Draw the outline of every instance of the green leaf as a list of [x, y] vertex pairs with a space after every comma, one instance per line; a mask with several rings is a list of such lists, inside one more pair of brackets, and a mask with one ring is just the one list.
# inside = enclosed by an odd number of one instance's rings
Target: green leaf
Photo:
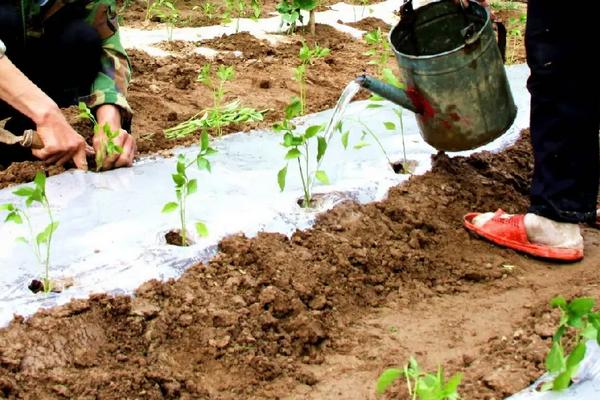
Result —
[[286, 107], [285, 112], [285, 118], [286, 120], [290, 120], [296, 117], [301, 114], [301, 107], [302, 107], [300, 99], [296, 97], [293, 97], [291, 103]]
[[203, 130], [201, 136], [201, 150], [205, 151], [208, 150], [210, 141], [209, 135], [207, 130]]
[[389, 84], [399, 88], [403, 88], [404, 86], [398, 79], [390, 68], [384, 68], [382, 71], [383, 79], [385, 82]]
[[313, 125], [306, 129], [305, 132], [304, 137], [307, 139], [314, 137], [317, 134], [323, 129], [322, 125]]
[[293, 148], [288, 151], [285, 157], [286, 160], [295, 159], [299, 158], [300, 157], [302, 153], [296, 148]]
[[376, 392], [378, 395], [382, 395], [394, 381], [401, 377], [402, 373], [402, 370], [395, 368], [391, 368], [384, 371], [379, 377], [377, 381], [376, 388]]
[[552, 389], [554, 391], [560, 391], [565, 389], [569, 387], [571, 383], [572, 373], [568, 370], [560, 374], [554, 379]]
[[567, 303], [564, 297], [562, 296], [558, 296], [554, 298], [553, 298], [550, 303], [551, 307], [555, 308], [558, 307], [562, 309], [566, 309], [567, 307]]
[[35, 191], [36, 190], [30, 187], [22, 187], [12, 192], [14, 194], [21, 197], [29, 197], [33, 195]]
[[569, 314], [577, 317], [581, 317], [591, 312], [595, 304], [595, 300], [592, 298], [576, 298], [571, 301], [567, 306]]
[[0, 204], [0, 211], [14, 211], [15, 209], [14, 205], [11, 203]]
[[282, 191], [286, 188], [285, 187], [287, 171], [287, 165], [279, 171], [277, 176], [278, 184], [281, 192]]
[[204, 237], [208, 236], [209, 234], [208, 230], [205, 224], [201, 222], [196, 222], [195, 227], [196, 231], [199, 236]]
[[22, 237], [17, 237], [15, 240], [18, 242], [26, 244], [29, 244], [29, 242], [26, 238], [21, 236]]
[[181, 176], [185, 176], [186, 165], [185, 160], [178, 160], [176, 166], [177, 174]]
[[191, 179], [193, 180], [188, 181], [187, 186], [187, 194], [190, 195], [196, 192], [197, 190], [197, 180], [195, 179]]
[[161, 212], [164, 213], [169, 213], [174, 211], [179, 207], [177, 202], [170, 202], [166, 204], [165, 204]]
[[359, 141], [354, 147], [354, 149], [358, 149], [356, 150], [363, 148], [369, 145], [370, 144], [364, 141]]
[[46, 177], [45, 173], [41, 171], [37, 171], [34, 179], [34, 183], [39, 190], [43, 193], [45, 190]]
[[207, 159], [203, 157], [198, 157], [197, 162], [197, 166], [199, 170], [206, 170], [210, 172], [211, 172], [211, 165], [208, 159]]
[[315, 172], [315, 176], [317, 180], [324, 184], [329, 184], [330, 182], [328, 177], [325, 171], [319, 170]]
[[48, 242], [50, 238], [57, 228], [58, 226], [58, 222], [54, 222], [50, 224], [43, 230], [43, 231], [36, 236], [36, 242], [38, 245], [43, 244]]
[[345, 150], [348, 146], [349, 134], [351, 132], [347, 131], [346, 132], [342, 134], [341, 139], [342, 144]]
[[566, 368], [573, 370], [574, 373], [583, 359], [585, 355], [586, 351], [586, 346], [584, 342], [579, 342], [572, 351], [567, 358], [566, 363]]
[[185, 183], [185, 177], [180, 174], [172, 174], [172, 178], [174, 182], [177, 186], [183, 186]]
[[22, 218], [18, 212], [14, 211], [14, 212], [9, 213], [5, 219], [5, 222], [12, 222], [16, 224], [22, 224], [23, 222]]
[[385, 124], [384, 125], [387, 130], [394, 130], [396, 129], [396, 125], [392, 122], [387, 121], [383, 123]]
[[565, 367], [565, 361], [562, 347], [559, 342], [553, 342], [551, 349], [546, 358], [546, 367], [548, 371], [552, 373], [556, 373], [562, 371]]
[[323, 156], [324, 156], [327, 149], [327, 143], [325, 138], [323, 137], [318, 137], [318, 146], [317, 157], [317, 161], [320, 161]]
[[370, 103], [367, 107], [367, 109], [375, 109], [383, 107], [383, 105], [381, 104], [374, 103]]
[[451, 377], [448, 381], [445, 386], [445, 390], [447, 394], [448, 395], [449, 395], [457, 393], [458, 386], [459, 386], [461, 382], [463, 377], [463, 373], [457, 373]]

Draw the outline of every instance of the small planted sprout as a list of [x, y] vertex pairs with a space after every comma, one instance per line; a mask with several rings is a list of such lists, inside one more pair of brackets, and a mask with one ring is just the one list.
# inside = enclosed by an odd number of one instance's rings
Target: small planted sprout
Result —
[[282, 27], [285, 23], [288, 26], [287, 33], [290, 34], [294, 33], [298, 22], [303, 23], [303, 17], [301, 12], [304, 10], [309, 12], [309, 21], [310, 31], [313, 36], [315, 33], [315, 17], [314, 12], [317, 5], [317, 0], [283, 0], [277, 5], [276, 9], [279, 13], [281, 17]]
[[105, 123], [103, 126], [100, 126], [92, 113], [85, 103], [79, 101], [79, 117], [82, 119], [89, 120], [93, 125], [94, 136], [104, 135], [106, 139], [102, 139], [101, 142], [100, 148], [96, 150], [95, 160], [96, 164], [96, 171], [99, 172], [102, 168], [107, 157], [117, 154], [121, 154], [123, 151], [122, 147], [115, 144], [114, 141], [119, 135], [120, 131], [112, 131], [109, 125]]
[[213, 106], [195, 115], [190, 119], [164, 131], [167, 138], [179, 138], [188, 136], [196, 132], [201, 132], [207, 129], [213, 130], [213, 135], [218, 136], [222, 135], [222, 128], [231, 124], [250, 122], [261, 121], [266, 110], [261, 111], [257, 111], [253, 108], [241, 107], [239, 102], [236, 101], [223, 105], [223, 100], [226, 93], [225, 88], [225, 83], [234, 79], [235, 73], [233, 66], [228, 66], [220, 65], [216, 73], [217, 83], [215, 84], [212, 76], [212, 65], [206, 64], [201, 69], [197, 77], [197, 81], [201, 83], [213, 91]]
[[393, 54], [391, 50], [387, 39], [383, 34], [380, 28], [378, 28], [364, 35], [365, 40], [370, 49], [363, 54], [372, 58], [370, 60], [368, 64], [377, 66], [377, 77], [384, 77], [384, 69], [386, 69], [390, 58]]
[[393, 368], [388, 369], [383, 372], [378, 379], [376, 386], [376, 391], [377, 395], [383, 395], [390, 385], [403, 376], [406, 380], [408, 392], [411, 400], [459, 400], [458, 387], [462, 379], [462, 373], [458, 373], [454, 375], [446, 382], [443, 368], [439, 367], [437, 373], [431, 374], [425, 372], [421, 370], [416, 360], [411, 357], [410, 361], [403, 369]]
[[[188, 246], [190, 243], [187, 237], [187, 228], [186, 203], [188, 197], [196, 192], [198, 187], [197, 179], [190, 179], [187, 174], [188, 168], [195, 164], [199, 170], [206, 170], [211, 172], [211, 166], [207, 157], [217, 152], [210, 145], [208, 132], [204, 131], [201, 136], [200, 145], [200, 150], [195, 159], [191, 160], [187, 160], [184, 154], [178, 155], [176, 166], [176, 173], [172, 174], [172, 178], [175, 185], [175, 192], [177, 201], [166, 203], [161, 211], [165, 214], [179, 210], [180, 228], [180, 246]], [[203, 238], [209, 234], [206, 226], [203, 222], [199, 221], [195, 223], [196, 233]]]
[[[288, 150], [285, 156], [286, 164], [278, 173], [277, 178], [279, 187], [282, 192], [285, 188], [288, 168], [288, 163], [293, 160], [296, 160], [302, 183], [304, 193], [302, 203], [303, 208], [311, 207], [312, 203], [312, 187], [316, 179], [323, 184], [329, 184], [329, 179], [325, 171], [321, 169], [321, 164], [332, 135], [326, 138], [323, 125], [315, 125], [308, 127], [301, 135], [295, 132], [296, 126], [290, 121], [295, 117], [300, 116], [300, 99], [294, 98], [290, 104], [286, 107], [284, 121], [274, 125], [274, 130], [283, 133], [283, 141], [282, 145]], [[317, 141], [317, 151], [314, 156], [316, 160], [316, 167], [313, 171], [309, 167], [309, 162], [311, 157], [309, 144], [315, 137]]]
[[[26, 209], [20, 208], [13, 203], [9, 203], [0, 205], [0, 211], [5, 211], [8, 213], [4, 222], [11, 222], [21, 225], [25, 222], [28, 230], [28, 238], [22, 237], [16, 237], [17, 241], [30, 245], [35, 256], [39, 263], [44, 269], [44, 275], [42, 279], [42, 284], [44, 292], [49, 293], [52, 289], [52, 283], [49, 276], [51, 252], [51, 247], [53, 235], [57, 228], [59, 223], [54, 219], [48, 199], [46, 195], [45, 185], [46, 179], [44, 172], [38, 171], [34, 179], [33, 186], [25, 186], [18, 189], [13, 192], [18, 197], [24, 198]], [[35, 203], [39, 203], [45, 210], [48, 216], [49, 223], [44, 229], [37, 233], [34, 230], [27, 210]]]
[[307, 95], [306, 92], [306, 82], [308, 70], [308, 67], [313, 64], [314, 60], [325, 57], [330, 54], [330, 48], [322, 48], [317, 44], [312, 50], [304, 41], [298, 55], [300, 63], [294, 70], [294, 79], [299, 83], [299, 95], [301, 114], [302, 116], [305, 112]]
[[[586, 352], [586, 340], [596, 340], [600, 345], [600, 312], [592, 312], [596, 301], [591, 298], [576, 298], [568, 302], [561, 295], [551, 300], [551, 307], [560, 309], [561, 315], [559, 325], [552, 339], [552, 346], [545, 360], [547, 371], [554, 376], [552, 380], [542, 385], [542, 390], [549, 390], [558, 391], [566, 389], [571, 385], [573, 376], [577, 373], [579, 366], [583, 360]], [[575, 331], [570, 354], [566, 355], [564, 345], [567, 340], [564, 335], [569, 331]]]
[[180, 14], [174, 2], [170, 0], [154, 0], [151, 5], [147, 8], [146, 20], [147, 20], [155, 16], [159, 18], [161, 21], [166, 23], [167, 29], [167, 35], [168, 41], [171, 41], [172, 39], [173, 30], [180, 18]]

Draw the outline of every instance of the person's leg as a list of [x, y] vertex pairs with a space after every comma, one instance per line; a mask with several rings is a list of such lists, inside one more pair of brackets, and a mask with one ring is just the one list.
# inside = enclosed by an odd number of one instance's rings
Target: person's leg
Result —
[[590, 57], [598, 31], [595, 20], [598, 10], [597, 2], [583, 3], [575, 18], [564, 17], [565, 3], [557, 0], [529, 0], [526, 38], [527, 59], [531, 70], [528, 86], [531, 96], [531, 110], [530, 129], [535, 161], [531, 192], [531, 204], [529, 212], [559, 222], [575, 223], [595, 221], [599, 174], [599, 154], [598, 133], [600, 118], [598, 114], [600, 99], [598, 71], [600, 64], [594, 57]]
[[531, 189], [529, 214], [516, 216], [500, 213], [468, 214], [465, 218], [465, 226], [495, 243], [538, 256], [556, 259], [575, 261], [583, 257], [583, 241], [578, 223], [595, 221], [599, 171], [599, 148], [598, 139], [600, 96], [598, 70], [600, 65], [590, 54], [595, 48], [594, 40], [598, 30], [595, 21], [598, 11], [598, 2], [587, 3], [576, 10], [577, 18], [565, 16], [565, 7], [575, 7], [558, 0], [528, 0], [526, 40], [527, 58], [531, 73], [528, 83], [531, 99], [530, 129], [535, 163]]

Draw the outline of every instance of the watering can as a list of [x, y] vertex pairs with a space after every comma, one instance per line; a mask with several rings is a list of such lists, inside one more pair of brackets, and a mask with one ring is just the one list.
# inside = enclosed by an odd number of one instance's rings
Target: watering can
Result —
[[401, 8], [401, 20], [391, 31], [388, 38], [400, 68], [405, 88], [401, 89], [365, 75], [358, 77], [357, 81], [361, 86], [380, 96], [416, 113], [418, 124], [425, 141], [438, 150], [459, 151], [477, 148], [497, 138], [511, 126], [517, 113], [506, 75], [502, 58], [488, 12], [482, 5], [471, 1], [468, 7], [462, 7], [449, 0], [434, 2], [414, 10], [412, 6], [412, 0], [407, 0]]

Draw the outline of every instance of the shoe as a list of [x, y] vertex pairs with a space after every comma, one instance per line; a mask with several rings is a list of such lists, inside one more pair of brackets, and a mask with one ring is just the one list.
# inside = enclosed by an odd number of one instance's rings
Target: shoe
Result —
[[537, 257], [553, 260], [572, 262], [581, 260], [584, 256], [583, 249], [563, 248], [552, 247], [533, 243], [529, 241], [524, 223], [524, 215], [513, 215], [508, 218], [503, 210], [499, 209], [490, 220], [480, 227], [476, 226], [472, 221], [481, 213], [470, 213], [464, 216], [463, 223], [467, 230], [496, 244], [505, 247]]

